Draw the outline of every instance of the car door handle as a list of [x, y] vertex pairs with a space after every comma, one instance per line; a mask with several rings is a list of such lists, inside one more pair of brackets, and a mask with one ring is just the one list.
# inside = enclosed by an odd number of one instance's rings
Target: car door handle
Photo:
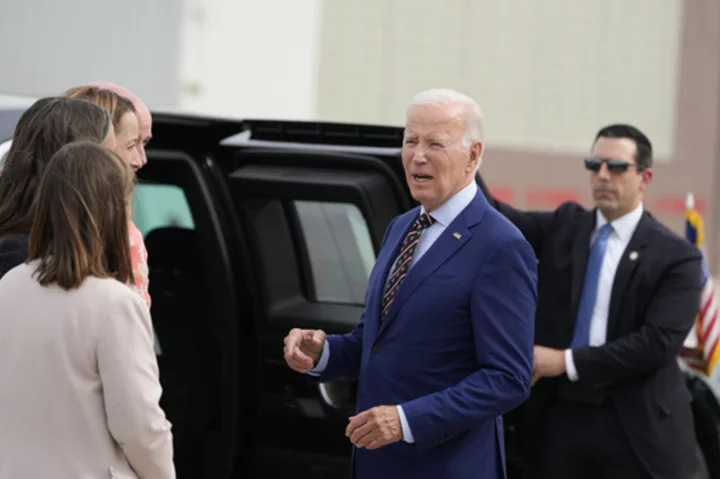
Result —
[[320, 396], [324, 404], [329, 407], [333, 409], [339, 409], [343, 406], [342, 401], [341, 393], [338, 389], [338, 383], [332, 383], [320, 382], [317, 386]]

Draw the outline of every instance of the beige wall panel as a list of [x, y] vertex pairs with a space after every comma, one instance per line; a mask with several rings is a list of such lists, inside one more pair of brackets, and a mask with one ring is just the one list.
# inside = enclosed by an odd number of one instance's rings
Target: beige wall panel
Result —
[[443, 86], [461, 89], [477, 99], [488, 116], [488, 142], [497, 147], [580, 153], [587, 150], [588, 138], [603, 124], [619, 121], [635, 123], [653, 138], [659, 159], [672, 157], [679, 41], [682, 18], [682, 0], [653, 0], [443, 0], [389, 0], [385, 1], [331, 0], [324, 2], [318, 100], [318, 115], [325, 120], [402, 124], [406, 105], [413, 94], [429, 87]]

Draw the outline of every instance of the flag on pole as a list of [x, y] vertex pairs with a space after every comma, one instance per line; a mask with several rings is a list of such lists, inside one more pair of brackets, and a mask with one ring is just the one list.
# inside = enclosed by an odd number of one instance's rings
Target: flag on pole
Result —
[[695, 208], [693, 194], [689, 193], [686, 200], [686, 239], [700, 249], [703, 258], [702, 263], [702, 290], [699, 310], [693, 330], [689, 339], [694, 347], [684, 349], [681, 356], [689, 367], [706, 375], [711, 376], [720, 360], [720, 322], [718, 304], [715, 292], [715, 288], [703, 246], [703, 221], [701, 216]]

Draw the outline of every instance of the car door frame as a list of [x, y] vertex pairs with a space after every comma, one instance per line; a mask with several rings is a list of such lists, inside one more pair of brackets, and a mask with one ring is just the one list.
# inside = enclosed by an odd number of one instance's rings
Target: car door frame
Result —
[[[260, 304], [255, 323], [262, 366], [260, 422], [266, 433], [259, 438], [257, 447], [278, 460], [285, 455], [306, 455], [303, 460], [298, 459], [293, 467], [296, 477], [311, 477], [309, 462], [314, 462], [314, 472], [346, 469], [352, 449], [343, 432], [354, 406], [346, 401], [354, 399], [352, 384], [318, 383], [290, 370], [282, 358], [282, 339], [292, 327], [325, 329], [330, 334], [348, 332], [357, 324], [364, 310], [363, 304], [335, 304], [316, 300], [308, 249], [303, 238], [301, 220], [291, 203], [298, 200], [353, 204], [361, 213], [365, 220], [376, 257], [387, 226], [392, 219], [412, 206], [406, 185], [398, 173], [399, 149], [372, 150], [374, 155], [363, 149], [301, 148], [292, 145], [285, 148], [253, 147], [239, 149], [227, 173], [228, 189], [254, 259], [253, 269]], [[270, 252], [268, 242], [284, 240], [285, 264], [295, 261], [295, 267], [288, 276], [295, 275], [296, 288], [291, 299], [285, 298], [287, 308], [279, 309], [270, 289], [291, 286], [274, 283], [265, 270], [277, 268], [268, 263], [282, 253], [263, 259], [263, 248]], [[278, 223], [261, 227], [251, 204]], [[303, 441], [309, 430], [321, 431], [309, 440]], [[281, 465], [276, 472], [285, 472]]]
[[[138, 174], [140, 178], [149, 176], [155, 180], [161, 179], [162, 183], [179, 186], [185, 193], [205, 259], [204, 264], [208, 281], [212, 283], [210, 300], [214, 307], [212, 313], [215, 339], [222, 366], [220, 373], [220, 409], [219, 433], [215, 443], [207, 446], [221, 451], [218, 461], [210, 466], [215, 478], [233, 478], [237, 450], [239, 403], [239, 364], [236, 338], [237, 310], [235, 283], [227, 238], [225, 234], [226, 222], [222, 207], [218, 203], [206, 165], [208, 159], [194, 152], [179, 148], [162, 148], [163, 143], [159, 142], [154, 147], [148, 148], [149, 166]], [[208, 318], [198, 318], [199, 322]]]

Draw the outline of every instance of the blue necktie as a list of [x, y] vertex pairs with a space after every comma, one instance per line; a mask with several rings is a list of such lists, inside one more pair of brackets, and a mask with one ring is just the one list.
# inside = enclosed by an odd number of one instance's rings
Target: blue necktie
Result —
[[574, 332], [570, 348], [573, 349], [588, 346], [590, 335], [590, 326], [596, 299], [601, 270], [609, 236], [612, 231], [612, 226], [607, 222], [599, 231], [590, 251], [584, 282], [579, 308], [575, 324]]

